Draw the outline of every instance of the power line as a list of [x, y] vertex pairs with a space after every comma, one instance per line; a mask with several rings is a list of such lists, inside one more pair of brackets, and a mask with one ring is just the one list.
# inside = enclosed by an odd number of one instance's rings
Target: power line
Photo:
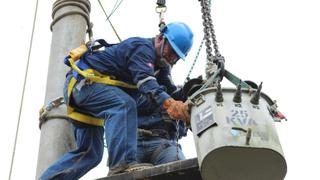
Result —
[[11, 178], [13, 166], [15, 155], [15, 153], [17, 142], [19, 131], [20, 123], [21, 119], [21, 115], [23, 104], [24, 97], [26, 84], [27, 80], [28, 73], [30, 61], [31, 51], [33, 42], [33, 38], [35, 29], [36, 20], [38, 8], [38, 1], [40, 0], [36, 0], [36, 4], [35, 9], [33, 21], [32, 31], [30, 41], [28, 55], [26, 69], [25, 73], [24, 78], [23, 90], [22, 91], [20, 105], [18, 119], [15, 135], [15, 137], [13, 149], [12, 155], [10, 168], [9, 177], [8, 179], [11, 180]]
[[98, 2], [105, 15], [107, 19], [106, 19], [110, 24], [111, 27], [115, 33], [119, 41], [121, 42], [121, 39], [118, 34], [114, 27], [109, 18], [110, 18], [110, 17], [115, 11], [116, 10], [117, 10], [120, 5], [121, 4], [123, 0], [117, 5], [115, 3], [115, 5], [112, 12], [111, 12], [110, 16], [108, 16], [103, 6], [100, 1], [101, 0], [98, 0]]
[[[123, 2], [123, 0], [121, 0], [120, 3], [119, 0], [117, 0], [109, 16], [108, 17], [108, 20], [118, 8], [121, 4]], [[119, 2], [119, 3], [118, 3]]]

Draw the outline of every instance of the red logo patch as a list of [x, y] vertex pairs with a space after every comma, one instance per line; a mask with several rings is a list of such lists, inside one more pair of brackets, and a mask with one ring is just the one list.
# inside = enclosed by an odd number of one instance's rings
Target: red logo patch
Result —
[[147, 64], [150, 68], [154, 68], [154, 64], [150, 63], [147, 63]]

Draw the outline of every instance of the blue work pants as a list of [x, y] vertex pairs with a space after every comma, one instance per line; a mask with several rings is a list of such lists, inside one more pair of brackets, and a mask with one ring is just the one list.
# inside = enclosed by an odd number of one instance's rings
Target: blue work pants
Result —
[[180, 145], [177, 146], [177, 142], [174, 140], [170, 140], [165, 138], [159, 137], [139, 137], [138, 140], [138, 144], [137, 159], [139, 163], [150, 163], [154, 165], [158, 165], [175, 161], [179, 160], [183, 160], [186, 158], [185, 157], [181, 149]]
[[105, 134], [108, 151], [108, 165], [111, 170], [115, 168], [124, 167], [132, 164], [136, 164], [137, 138], [137, 109], [135, 100], [123, 90], [119, 87], [107, 85], [99, 83], [85, 84], [80, 87], [77, 83], [73, 91], [73, 98], [75, 106], [75, 109], [82, 112], [105, 120]]
[[76, 144], [77, 148], [71, 151], [66, 153], [43, 173], [40, 178], [42, 180], [73, 180], [78, 179], [82, 176], [87, 172], [99, 164], [103, 156], [104, 145], [103, 138], [103, 134], [104, 132], [103, 127], [97, 127], [95, 126], [83, 128], [75, 126], [73, 126], [74, 134], [76, 140]]
[[[137, 147], [137, 109], [135, 100], [123, 90], [121, 88], [98, 83], [84, 83], [80, 81], [75, 86], [72, 92], [73, 102], [73, 106], [76, 111], [94, 116], [105, 120], [105, 134], [108, 151], [108, 162], [109, 170], [120, 169], [137, 163], [136, 157]], [[43, 177], [53, 176], [59, 173], [58, 166], [64, 166], [60, 169], [69, 169], [70, 178], [66, 179], [77, 179], [97, 165], [89, 160], [82, 160], [79, 151], [71, 151], [66, 154], [47, 170], [43, 175]], [[94, 158], [97, 162], [101, 162], [103, 151], [103, 136], [100, 131], [103, 131], [103, 127], [92, 127], [98, 131], [92, 130], [91, 134], [83, 134], [84, 137], [80, 138], [76, 138], [78, 149], [87, 148], [89, 143], [93, 141], [98, 145], [93, 149], [88, 150], [90, 151], [102, 151], [100, 155]], [[79, 161], [84, 168], [79, 169], [72, 165], [75, 161]], [[68, 76], [64, 90], [65, 99], [67, 103], [66, 95], [68, 82], [71, 76]], [[88, 131], [88, 129], [84, 127], [84, 131]], [[83, 140], [85, 143], [78, 143]]]

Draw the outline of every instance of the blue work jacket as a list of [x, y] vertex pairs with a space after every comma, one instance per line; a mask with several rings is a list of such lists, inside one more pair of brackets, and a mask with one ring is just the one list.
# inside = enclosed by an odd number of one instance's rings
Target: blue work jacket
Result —
[[[146, 38], [135, 37], [122, 41], [121, 43], [113, 45], [104, 49], [105, 50], [94, 51], [91, 53], [85, 53], [82, 58], [82, 60], [88, 67], [93, 69], [103, 74], [108, 75], [118, 80], [131, 84], [136, 84], [140, 93], [150, 96], [157, 104], [158, 106], [163, 104], [163, 101], [171, 97], [165, 91], [159, 84], [154, 76], [156, 70], [157, 72], [156, 61], [156, 52], [154, 44], [154, 38]], [[163, 76], [167, 76], [167, 74], [163, 74]], [[166, 73], [164, 70], [162, 73]]]
[[[177, 121], [178, 127], [175, 120], [170, 119], [164, 108], [157, 106], [156, 102], [149, 96], [142, 94], [141, 93], [137, 101], [138, 115], [138, 127], [144, 129], [165, 129], [169, 131], [168, 133], [172, 139], [175, 139], [176, 133], [178, 131], [179, 138], [187, 135], [187, 129], [182, 121]], [[183, 92], [182, 89], [178, 89], [174, 84], [171, 78], [171, 68], [162, 68], [157, 72], [155, 76], [162, 89], [169, 94], [176, 100], [186, 101], [186, 97]]]
[[[137, 103], [138, 111], [138, 127], [142, 129], [148, 129], [146, 130], [157, 129], [163, 129], [168, 130], [169, 136], [173, 139], [175, 139], [176, 134], [177, 130], [179, 133], [179, 137], [177, 138], [181, 138], [182, 136], [186, 136], [187, 132], [187, 130], [183, 122], [184, 121], [177, 121], [177, 122], [169, 118], [168, 113], [167, 115], [166, 110], [161, 107], [157, 106], [155, 102], [150, 98], [146, 96], [141, 95], [138, 99]], [[178, 127], [177, 125], [176, 123], [178, 123]]]

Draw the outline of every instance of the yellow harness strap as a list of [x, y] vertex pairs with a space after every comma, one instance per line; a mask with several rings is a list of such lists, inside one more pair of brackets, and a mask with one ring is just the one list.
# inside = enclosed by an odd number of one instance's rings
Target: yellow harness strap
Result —
[[[87, 115], [74, 111], [74, 108], [69, 105], [69, 102], [67, 102], [67, 113], [68, 117], [74, 120], [84, 123], [97, 126], [104, 126], [104, 119], [102, 119]], [[72, 77], [68, 85], [68, 101], [70, 101], [70, 98], [72, 90], [77, 81], [76, 78]]]
[[[69, 53], [70, 58], [68, 60], [73, 70], [77, 71], [77, 73], [81, 75], [85, 78], [92, 82], [100, 83], [109, 85], [122, 87], [126, 88], [135, 89], [137, 88], [136, 85], [129, 84], [121, 81], [111, 79], [109, 75], [104, 75], [92, 69], [81, 70], [75, 63], [87, 49], [86, 50], [86, 46], [83, 45], [73, 50]], [[97, 118], [92, 116], [83, 114], [75, 111], [74, 108], [69, 105], [69, 102], [67, 102], [67, 113], [68, 117], [74, 120], [84, 123], [97, 126], [104, 126], [104, 119]], [[73, 77], [70, 81], [68, 85], [68, 94], [69, 100], [71, 95], [73, 87], [74, 87], [77, 81], [75, 77]]]
[[110, 76], [106, 75], [104, 75], [92, 69], [90, 69], [82, 70], [77, 67], [74, 60], [71, 58], [69, 58], [70, 66], [71, 64], [72, 69], [76, 70], [77, 72], [85, 78], [93, 82], [116, 86], [133, 89], [137, 89], [137, 86], [120, 81], [111, 79]]

